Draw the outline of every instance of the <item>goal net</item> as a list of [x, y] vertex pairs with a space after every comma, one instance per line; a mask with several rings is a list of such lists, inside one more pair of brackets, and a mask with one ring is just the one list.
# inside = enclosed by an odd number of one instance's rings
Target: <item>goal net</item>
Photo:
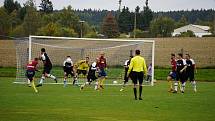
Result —
[[[28, 39], [16, 40], [16, 50], [17, 66], [16, 79], [15, 83], [26, 83], [25, 73], [26, 69], [26, 65], [28, 61], [36, 57], [39, 57], [41, 48], [45, 48], [48, 55], [53, 65], [52, 69], [51, 74], [55, 75], [58, 79], [60, 85], [63, 81], [63, 77], [64, 73], [62, 68], [64, 60], [66, 59], [66, 56], [71, 56], [73, 63], [75, 63], [80, 60], [84, 59], [87, 55], [90, 59], [89, 65], [96, 61], [96, 58], [98, 58], [101, 52], [104, 52], [107, 60], [107, 78], [105, 82], [106, 85], [119, 85], [123, 83], [124, 77], [124, 64], [126, 60], [128, 60], [130, 55], [134, 55], [137, 48], [141, 51], [141, 54], [145, 59], [148, 67], [151, 63], [152, 67], [151, 80], [147, 81], [145, 78], [144, 85], [153, 85], [154, 75], [154, 48], [155, 44], [153, 40], [136, 40], [114, 39], [102, 39], [80, 38], [61, 37], [41, 36], [30, 36]], [[82, 83], [87, 79], [83, 76], [81, 74], [78, 78], [79, 83]], [[39, 81], [41, 76], [42, 72], [37, 72], [35, 78], [36, 76], [35, 82]], [[55, 82], [47, 78], [44, 83], [53, 83]], [[40, 70], [42, 70], [43, 66], [42, 62], [39, 63]], [[70, 78], [70, 84], [74, 78]], [[129, 84], [133, 83], [129, 79]], [[113, 81], [118, 83], [113, 83]]]

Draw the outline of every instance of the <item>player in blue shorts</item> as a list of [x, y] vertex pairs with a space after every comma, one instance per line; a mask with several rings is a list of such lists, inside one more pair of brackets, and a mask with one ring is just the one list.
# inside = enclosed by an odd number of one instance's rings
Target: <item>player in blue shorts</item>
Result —
[[32, 86], [35, 92], [37, 93], [38, 91], [35, 86], [34, 81], [35, 71], [37, 71], [38, 60], [40, 59], [36, 58], [35, 59], [31, 61], [27, 64], [26, 75], [26, 76], [28, 80], [29, 86]]
[[97, 58], [97, 67], [99, 71], [99, 73], [98, 78], [99, 76], [98, 83], [98, 89], [104, 89], [104, 83], [103, 85], [105, 78], [106, 80], [106, 77], [107, 75], [105, 70], [107, 69], [107, 63], [106, 59], [104, 55], [105, 55], [104, 52], [101, 52], [100, 56], [101, 57]]
[[171, 67], [172, 69], [167, 77], [167, 80], [169, 84], [169, 88], [168, 92], [170, 92], [174, 91], [173, 88], [173, 82], [171, 81], [176, 81], [176, 67], [177, 67], [176, 63], [176, 59], [175, 54], [172, 53], [171, 56], [171, 60], [170, 64], [171, 62]]

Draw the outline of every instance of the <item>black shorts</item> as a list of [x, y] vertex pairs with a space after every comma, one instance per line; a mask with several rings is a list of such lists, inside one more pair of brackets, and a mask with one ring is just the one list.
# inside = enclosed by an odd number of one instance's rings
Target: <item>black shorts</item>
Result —
[[98, 78], [94, 75], [88, 75], [87, 78], [88, 82], [93, 81], [94, 81]]
[[51, 65], [47, 66], [44, 66], [43, 73], [43, 74], [47, 73], [45, 74], [50, 74], [52, 67]]
[[26, 77], [31, 81], [32, 81], [35, 74], [35, 71], [33, 70], [27, 70], [26, 73]]
[[143, 82], [144, 74], [143, 72], [134, 72], [134, 70], [131, 74], [131, 77], [133, 78], [131, 78], [134, 84], [137, 84], [139, 80], [139, 85], [142, 85]]
[[185, 71], [184, 70], [181, 74], [180, 71], [177, 71], [176, 81], [177, 81], [181, 80], [179, 81], [183, 83], [186, 82], [186, 78], [187, 76]]
[[74, 76], [74, 71], [73, 73], [72, 69], [64, 69], [64, 72], [65, 76], [70, 76], [68, 75]]
[[94, 70], [89, 70], [87, 77], [88, 82], [95, 81], [97, 79], [96, 75], [96, 71]]
[[130, 77], [132, 80], [132, 73], [134, 72], [130, 72], [129, 76], [127, 76], [128, 72], [129, 71], [125, 70], [124, 81], [125, 82], [127, 83]]
[[81, 74], [86, 75], [87, 74], [87, 70], [79, 70], [78, 68], [77, 73], [79, 75]]
[[194, 71], [187, 71], [186, 74], [187, 78], [186, 76], [186, 80], [190, 79], [188, 80], [190, 81], [194, 81], [195, 79], [194, 75]]

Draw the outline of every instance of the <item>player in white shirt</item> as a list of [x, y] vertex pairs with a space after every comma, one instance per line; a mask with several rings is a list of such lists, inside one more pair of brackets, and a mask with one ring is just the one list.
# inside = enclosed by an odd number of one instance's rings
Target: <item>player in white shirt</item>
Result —
[[121, 87], [120, 91], [123, 91], [129, 79], [130, 76], [131, 79], [131, 74], [132, 76], [131, 72], [129, 77], [127, 75], [129, 67], [130, 62], [133, 57], [132, 54], [129, 59], [125, 61], [124, 66], [125, 72], [124, 76], [124, 80], [122, 88]]
[[63, 64], [64, 76], [64, 87], [66, 87], [67, 83], [67, 79], [70, 74], [72, 78], [73, 76], [75, 80], [75, 74], [73, 68], [73, 64], [72, 60], [70, 56], [67, 56], [67, 57], [64, 62]]

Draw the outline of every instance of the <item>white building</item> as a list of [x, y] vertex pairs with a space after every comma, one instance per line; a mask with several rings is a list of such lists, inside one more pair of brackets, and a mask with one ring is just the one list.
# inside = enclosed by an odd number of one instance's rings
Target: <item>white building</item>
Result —
[[198, 37], [202, 37], [204, 35], [209, 35], [213, 34], [209, 32], [210, 27], [209, 26], [205, 26], [197, 25], [190, 24], [176, 29], [175, 29], [173, 33], [172, 32], [172, 36], [176, 36], [181, 34], [183, 32], [187, 32], [189, 30], [193, 32], [194, 32], [195, 36]]

